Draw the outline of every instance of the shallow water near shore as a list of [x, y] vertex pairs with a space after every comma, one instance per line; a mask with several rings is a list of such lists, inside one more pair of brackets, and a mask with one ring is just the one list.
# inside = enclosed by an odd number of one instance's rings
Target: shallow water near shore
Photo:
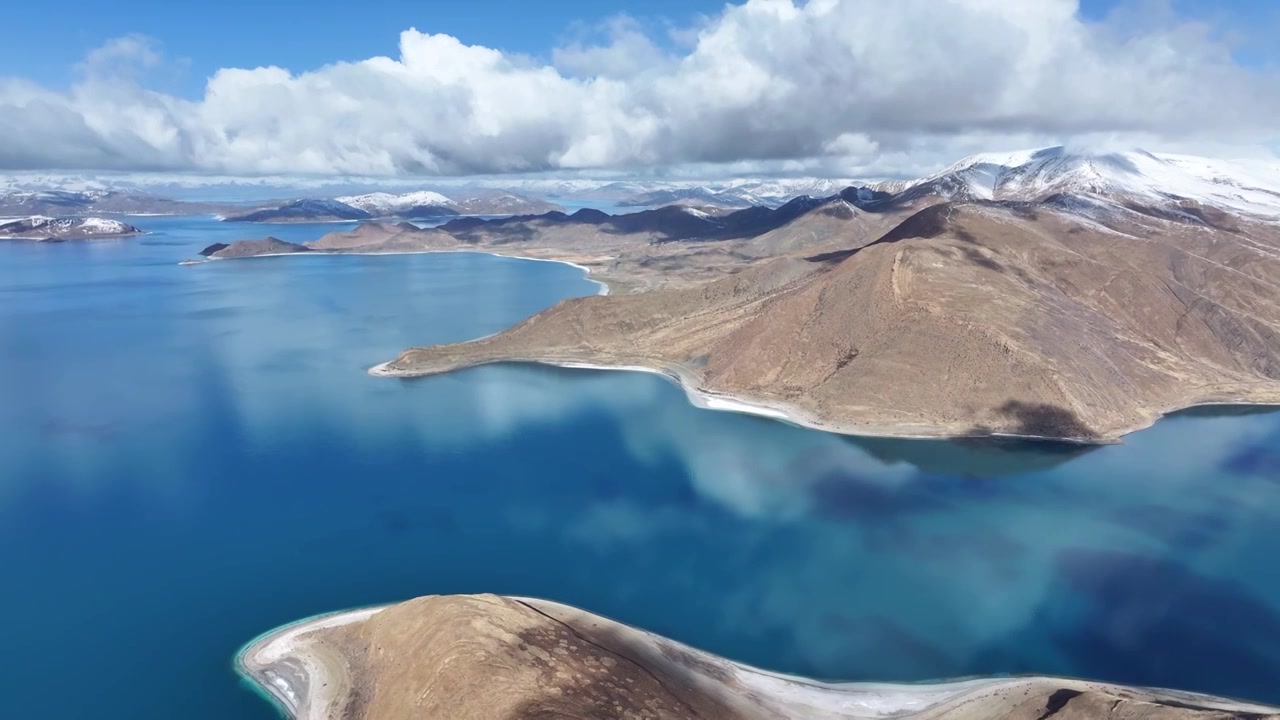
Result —
[[[1280, 414], [1209, 408], [1178, 414], [1113, 446], [1089, 448], [1002, 441], [923, 441], [842, 437], [688, 405], [680, 389], [653, 375], [497, 365], [414, 382], [368, 377], [364, 370], [408, 346], [491, 334], [564, 297], [597, 292], [574, 267], [472, 254], [267, 258], [179, 267], [208, 243], [263, 234], [263, 229], [190, 218], [149, 217], [133, 221], [153, 234], [125, 241], [51, 245], [0, 243], [0, 544], [6, 641], [0, 718], [273, 718], [276, 710], [237, 681], [231, 658], [253, 636], [306, 616], [433, 593], [495, 592], [548, 598], [588, 609], [754, 666], [826, 679], [911, 681], [995, 673], [1045, 673], [1168, 686], [1280, 703]], [[288, 241], [316, 238], [332, 226], [288, 225], [266, 230]]]

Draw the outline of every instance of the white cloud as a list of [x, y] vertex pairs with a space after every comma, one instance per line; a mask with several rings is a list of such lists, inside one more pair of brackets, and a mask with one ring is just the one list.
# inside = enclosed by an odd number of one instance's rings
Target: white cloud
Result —
[[84, 61], [76, 68], [88, 77], [95, 80], [110, 79], [134, 79], [139, 72], [156, 67], [162, 62], [163, 56], [159, 47], [152, 39], [142, 35], [133, 34], [112, 39], [88, 53]]
[[1260, 145], [1277, 140], [1271, 119], [1280, 114], [1280, 79], [1273, 70], [1244, 68], [1233, 60], [1230, 47], [1204, 25], [1161, 14], [1144, 26], [1122, 12], [1101, 23], [1081, 20], [1075, 0], [898, 0], [750, 0], [703, 21], [695, 31], [668, 31], [690, 43], [673, 56], [629, 19], [610, 24], [603, 44], [572, 42], [543, 62], [411, 29], [401, 34], [398, 58], [378, 57], [296, 73], [276, 67], [220, 70], [209, 79], [202, 99], [190, 101], [140, 88], [135, 70], [161, 63], [155, 45], [133, 36], [112, 41], [86, 58], [82, 81], [63, 94], [18, 80], [0, 81], [0, 168], [180, 169], [233, 174], [457, 174], [575, 169], [630, 169], [688, 165], [773, 171], [871, 175], [929, 170], [971, 150], [1100, 138], [1182, 149], [1199, 144]]
[[608, 44], [596, 45], [575, 41], [552, 51], [553, 65], [561, 71], [577, 77], [605, 77], [623, 79], [632, 78], [648, 73], [669, 71], [676, 59], [659, 48], [636, 20], [627, 16], [618, 16], [603, 24], [603, 28], [609, 39]]

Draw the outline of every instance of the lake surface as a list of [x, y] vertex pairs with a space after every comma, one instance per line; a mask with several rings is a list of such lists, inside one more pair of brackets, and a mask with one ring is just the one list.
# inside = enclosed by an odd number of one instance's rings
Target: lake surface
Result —
[[[151, 235], [119, 242], [50, 245], [0, 242], [0, 639], [0, 718], [267, 719], [277, 715], [232, 672], [232, 655], [252, 637], [275, 626], [316, 613], [434, 593], [491, 592], [532, 595], [574, 604], [751, 664], [832, 680], [916, 680], [989, 673], [1051, 673], [1189, 688], [1280, 703], [1280, 415], [1196, 412], [1178, 416], [1102, 449], [842, 438], [756, 418], [695, 409], [679, 389], [652, 375], [505, 366], [413, 381], [371, 378], [363, 371], [409, 345], [460, 340], [494, 332], [564, 297], [597, 291], [573, 267], [472, 254], [271, 258], [178, 267], [208, 243], [262, 232], [201, 219], [138, 218]], [[315, 238], [333, 226], [281, 226], [271, 232], [289, 241]]]

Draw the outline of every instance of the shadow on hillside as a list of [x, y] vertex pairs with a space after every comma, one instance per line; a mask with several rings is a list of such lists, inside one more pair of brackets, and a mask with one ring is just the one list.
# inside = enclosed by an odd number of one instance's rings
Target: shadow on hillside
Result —
[[[1013, 421], [1014, 425], [1000, 430], [1001, 433], [1067, 440], [1094, 440], [1099, 437], [1098, 433], [1088, 426], [1072, 411], [1063, 407], [1047, 403], [1029, 403], [1016, 400], [1011, 400], [997, 408], [997, 412]], [[993, 429], [979, 426], [975, 430], [974, 435], [990, 435]]]

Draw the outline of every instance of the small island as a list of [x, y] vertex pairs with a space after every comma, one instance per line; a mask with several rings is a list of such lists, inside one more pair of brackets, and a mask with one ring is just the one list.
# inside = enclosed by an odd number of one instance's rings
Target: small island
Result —
[[545, 600], [479, 595], [425, 597], [390, 606], [326, 615], [282, 628], [254, 640], [237, 657], [237, 668], [279, 704], [294, 720], [409, 720], [450, 719], [521, 720], [539, 718], [651, 718], [667, 720], [866, 720], [873, 717], [909, 720], [1044, 720], [1145, 718], [1149, 720], [1257, 720], [1280, 717], [1279, 708], [1185, 692], [1120, 686], [1105, 683], [1046, 677], [1007, 677], [932, 684], [827, 684], [741, 665], [662, 637], [578, 609]]
[[304, 245], [288, 242], [271, 236], [258, 240], [245, 240], [232, 243], [215, 243], [204, 248], [200, 254], [204, 257], [212, 259], [226, 259], [250, 257], [262, 257], [282, 255], [304, 252], [309, 252], [310, 248]]
[[42, 216], [35, 216], [7, 222], [0, 221], [0, 239], [25, 240], [40, 242], [58, 242], [121, 238], [142, 234], [143, 230], [118, 220], [98, 217], [80, 217], [58, 218]]

